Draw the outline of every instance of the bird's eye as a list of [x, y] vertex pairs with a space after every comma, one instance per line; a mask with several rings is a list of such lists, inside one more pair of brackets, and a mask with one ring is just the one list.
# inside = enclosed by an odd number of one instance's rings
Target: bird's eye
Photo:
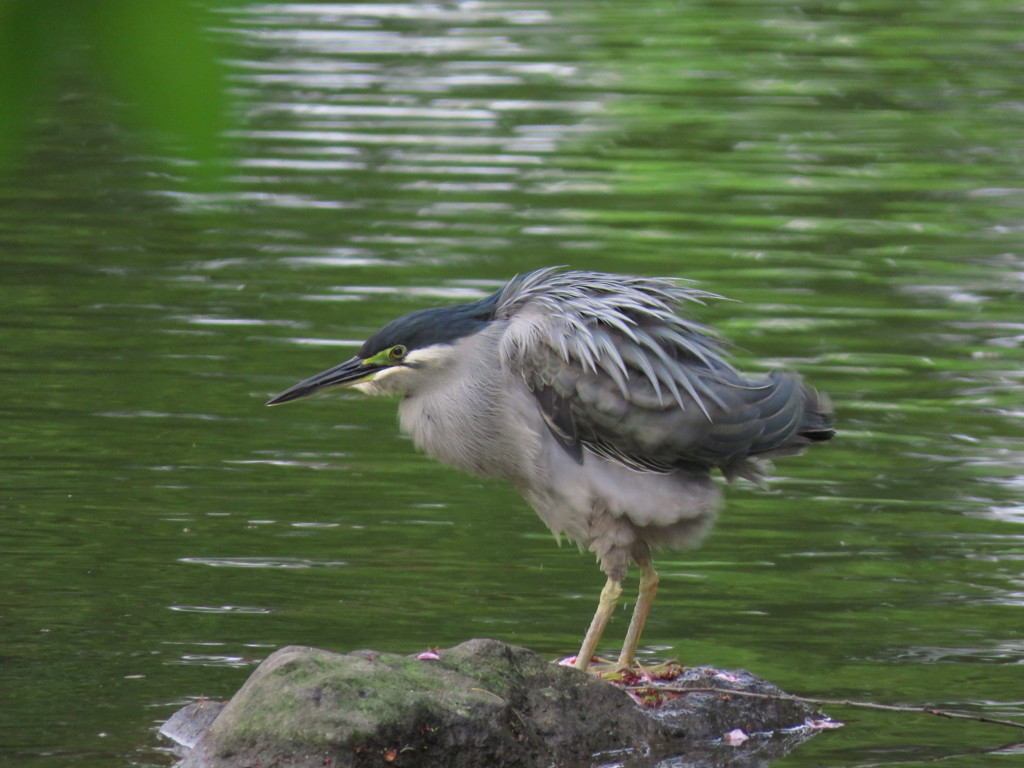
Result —
[[405, 357], [408, 348], [402, 345], [396, 345], [389, 350], [388, 354], [389, 360], [398, 361]]

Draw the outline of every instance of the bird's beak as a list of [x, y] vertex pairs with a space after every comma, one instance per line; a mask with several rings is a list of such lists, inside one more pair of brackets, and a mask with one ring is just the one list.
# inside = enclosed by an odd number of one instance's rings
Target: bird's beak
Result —
[[272, 406], [288, 402], [309, 396], [322, 389], [341, 386], [349, 386], [370, 379], [378, 372], [386, 367], [361, 358], [357, 356], [329, 369], [317, 374], [294, 385], [268, 401], [265, 405]]

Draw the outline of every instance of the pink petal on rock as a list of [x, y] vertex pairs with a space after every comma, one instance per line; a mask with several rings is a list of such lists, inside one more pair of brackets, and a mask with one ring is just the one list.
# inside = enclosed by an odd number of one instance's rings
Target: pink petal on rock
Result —
[[561, 666], [574, 666], [577, 659], [577, 655], [572, 655], [557, 660], [557, 663]]
[[436, 651], [429, 650], [419, 654], [417, 657], [418, 660], [422, 660], [439, 661], [440, 657]]
[[742, 729], [737, 728], [726, 733], [723, 737], [723, 741], [726, 745], [733, 746], [739, 746], [741, 745], [750, 738]]

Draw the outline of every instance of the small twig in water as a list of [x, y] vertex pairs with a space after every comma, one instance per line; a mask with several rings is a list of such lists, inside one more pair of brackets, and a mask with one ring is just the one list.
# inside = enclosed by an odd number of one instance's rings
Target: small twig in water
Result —
[[[1024, 730], [1024, 723], [959, 712], [920, 706], [900, 706], [848, 700], [818, 699], [785, 694], [771, 694], [712, 687], [683, 687], [657, 686], [657, 690], [665, 692], [682, 693], [709, 693], [791, 701], [822, 706], [846, 706], [865, 709], [910, 713], [922, 713], [952, 719], [961, 719], [1016, 728]], [[650, 686], [633, 686], [637, 688], [645, 688]]]

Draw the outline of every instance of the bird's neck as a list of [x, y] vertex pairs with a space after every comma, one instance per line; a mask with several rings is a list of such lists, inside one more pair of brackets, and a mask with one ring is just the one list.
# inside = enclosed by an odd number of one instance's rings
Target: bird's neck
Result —
[[415, 389], [409, 392], [399, 405], [401, 428], [410, 435], [417, 446], [439, 461], [479, 476], [498, 477], [515, 480], [515, 468], [520, 464], [519, 457], [509, 455], [511, 448], [503, 436], [507, 431], [504, 406], [508, 397], [504, 373], [497, 367], [480, 365], [479, 360], [496, 360], [497, 356], [486, 347], [496, 343], [495, 334], [484, 333], [458, 342], [462, 347], [453, 354], [447, 366], [432, 375], [425, 371]]

